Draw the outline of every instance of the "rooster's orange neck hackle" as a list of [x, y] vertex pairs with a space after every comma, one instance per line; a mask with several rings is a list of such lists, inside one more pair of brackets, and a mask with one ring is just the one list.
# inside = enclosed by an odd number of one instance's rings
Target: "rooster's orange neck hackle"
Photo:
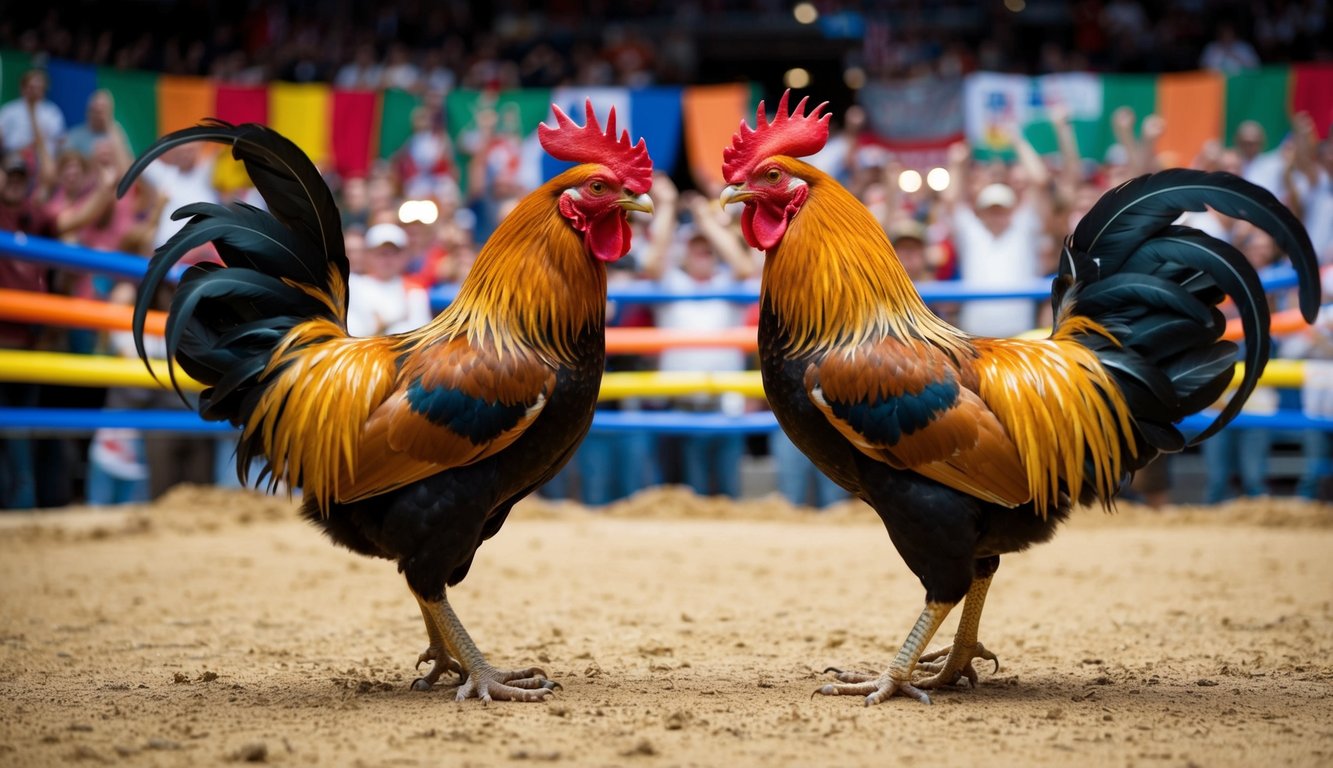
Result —
[[802, 161], [784, 157], [776, 161], [807, 182], [811, 191], [801, 210], [793, 218], [780, 244], [769, 252], [764, 268], [762, 301], [769, 305], [785, 325], [793, 354], [806, 354], [816, 349], [862, 343], [891, 336], [905, 341], [915, 339], [932, 342], [961, 359], [968, 347], [958, 332], [934, 315], [922, 301], [881, 227], [868, 210], [835, 180]]
[[491, 344], [504, 353], [520, 347], [534, 348], [553, 362], [570, 365], [575, 354], [574, 343], [585, 331], [597, 331], [605, 325], [607, 278], [604, 265], [586, 253], [581, 237], [558, 212], [556, 202], [562, 191], [583, 181], [592, 171], [581, 165], [558, 176], [519, 203], [506, 218], [506, 226], [497, 229], [477, 257], [454, 302], [430, 324], [410, 334], [405, 344], [408, 349], [433, 339], [466, 334], [473, 343]]

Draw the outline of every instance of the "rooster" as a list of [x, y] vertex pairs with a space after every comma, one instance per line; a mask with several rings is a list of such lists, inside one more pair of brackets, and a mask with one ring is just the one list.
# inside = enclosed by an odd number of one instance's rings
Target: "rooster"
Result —
[[243, 203], [186, 205], [174, 215], [190, 222], [152, 257], [136, 306], [133, 330], [140, 355], [151, 370], [143, 345], [144, 322], [154, 290], [187, 250], [211, 240], [224, 264], [200, 263], [185, 271], [167, 317], [168, 359], [206, 386], [197, 405], [202, 416], [242, 427], [237, 452], [238, 472], [244, 482], [252, 459], [264, 460], [260, 479], [303, 490], [302, 513], [337, 543], [361, 554], [395, 560], [420, 606], [430, 644], [417, 661], [434, 663], [411, 687], [428, 691], [446, 670], [461, 675], [457, 699], [540, 701], [558, 686], [539, 668], [504, 671], [490, 666], [453, 612], [445, 592], [466, 577], [480, 543], [496, 534], [515, 503], [549, 480], [568, 461], [590, 428], [605, 358], [606, 263], [620, 259], [630, 248], [629, 211], [650, 212], [651, 160], [642, 139], [631, 146], [627, 131], [617, 137], [614, 109], [603, 133], [589, 101], [584, 127], [555, 107], [556, 126], [539, 125], [540, 144], [555, 158], [578, 163], [524, 198], [486, 243], [452, 305], [419, 330], [386, 337], [351, 338], [345, 327], [348, 268], [335, 200], [312, 163], [293, 143], [266, 127], [212, 122], [165, 136], [134, 163], [120, 186], [123, 191], [152, 159], [181, 144], [201, 140], [230, 144], [268, 206], [267, 212]]
[[[1102, 196], [1066, 240], [1052, 294], [1055, 321], [1049, 339], [997, 339], [968, 335], [932, 315], [916, 292], [871, 213], [833, 179], [798, 158], [820, 151], [829, 136], [824, 104], [805, 114], [805, 99], [790, 113], [785, 93], [771, 123], [761, 102], [754, 130], [744, 121], [723, 155], [724, 203], [742, 202], [742, 232], [751, 245], [768, 253], [762, 277], [759, 347], [763, 385], [779, 424], [824, 473], [877, 511], [895, 547], [925, 588], [925, 607], [897, 655], [881, 675], [829, 669], [839, 680], [818, 689], [825, 695], [863, 695], [868, 706], [902, 694], [929, 704], [928, 691], [965, 680], [977, 684], [973, 660], [999, 661], [977, 638], [983, 604], [1001, 556], [1050, 539], [1074, 503], [1110, 505], [1125, 478], [1160, 454], [1179, 451], [1189, 443], [1174, 424], [1217, 401], [1233, 378], [1237, 347], [1220, 339], [1226, 322], [1216, 305], [1227, 295], [1234, 299], [1245, 329], [1245, 375], [1217, 418], [1194, 441], [1210, 436], [1232, 419], [1255, 386], [1269, 355], [1268, 307], [1258, 275], [1234, 247], [1173, 221], [1184, 211], [1210, 207], [1268, 231], [1290, 256], [1300, 278], [1300, 309], [1312, 321], [1320, 298], [1313, 249], [1303, 227], [1271, 194], [1231, 175], [1172, 169], [1132, 180]], [[959, 601], [965, 604], [951, 648], [921, 655], [945, 617]]]

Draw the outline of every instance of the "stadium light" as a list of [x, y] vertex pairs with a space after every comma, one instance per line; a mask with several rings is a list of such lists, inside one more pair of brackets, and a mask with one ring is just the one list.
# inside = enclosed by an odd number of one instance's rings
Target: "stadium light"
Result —
[[419, 222], [428, 225], [437, 222], [439, 213], [437, 205], [432, 200], [405, 200], [401, 205], [398, 212], [399, 219], [403, 224]]
[[811, 81], [810, 73], [805, 68], [795, 67], [786, 72], [784, 78], [785, 85], [789, 88], [796, 89], [802, 89], [808, 87]]
[[807, 25], [813, 23], [818, 20], [819, 15], [818, 11], [814, 4], [809, 2], [799, 2], [793, 8], [793, 14], [797, 22]]
[[920, 173], [915, 170], [909, 169], [904, 171], [899, 175], [898, 184], [902, 191], [910, 194], [918, 191], [922, 185], [922, 178]]

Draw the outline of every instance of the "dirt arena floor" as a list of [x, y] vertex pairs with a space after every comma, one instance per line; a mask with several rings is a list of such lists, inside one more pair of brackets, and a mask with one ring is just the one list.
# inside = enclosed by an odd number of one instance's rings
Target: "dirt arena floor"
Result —
[[[408, 690], [425, 637], [417, 607], [392, 565], [337, 550], [303, 522], [285, 499], [185, 488], [153, 506], [116, 511], [76, 510], [0, 518], [0, 765], [112, 764], [186, 766], [251, 762], [325, 766], [472, 765], [668, 766], [1099, 765], [1333, 765], [1333, 510], [1286, 501], [1159, 513], [1127, 507], [1113, 517], [1081, 511], [1054, 542], [1004, 561], [991, 592], [980, 636], [1002, 659], [999, 673], [984, 667], [981, 686], [937, 692], [932, 707], [901, 698], [867, 709], [858, 698], [811, 697], [828, 665], [879, 670], [889, 661], [920, 609], [922, 593], [868, 508], [850, 504], [820, 516], [770, 500], [732, 504], [659, 488], [597, 514], [576, 506], [526, 502], [481, 553], [469, 579], [450, 596], [475, 637], [498, 666], [540, 665], [564, 687], [541, 704], [454, 702], [452, 684], [424, 693]], [[952, 619], [933, 645], [952, 635]]]

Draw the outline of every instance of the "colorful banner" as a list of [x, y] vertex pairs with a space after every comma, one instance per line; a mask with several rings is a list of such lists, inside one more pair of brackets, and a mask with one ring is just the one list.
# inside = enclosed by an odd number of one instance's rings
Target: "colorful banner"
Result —
[[318, 167], [326, 164], [330, 156], [329, 148], [330, 104], [331, 90], [327, 84], [272, 82], [269, 87], [269, 125], [292, 141], [304, 151]]
[[1165, 74], [1158, 80], [1156, 113], [1164, 119], [1164, 131], [1155, 148], [1167, 166], [1190, 166], [1206, 143], [1222, 141], [1225, 83], [1222, 75], [1210, 71]]
[[157, 94], [158, 134], [162, 135], [199, 124], [203, 120], [216, 114], [216, 89], [212, 81], [204, 78], [161, 75], [158, 81]]
[[50, 80], [48, 98], [60, 108], [65, 118], [67, 129], [85, 122], [87, 106], [90, 97], [97, 87], [97, 71], [93, 66], [59, 59], [50, 60], [47, 70]]
[[[1241, 120], [1257, 120], [1268, 132], [1268, 148], [1278, 145], [1290, 129], [1290, 117], [1297, 108], [1292, 86], [1293, 68], [1268, 67], [1227, 77], [1209, 70], [1158, 75], [1077, 73], [1034, 77], [979, 72], [965, 78], [963, 108], [968, 139], [980, 154], [1009, 151], [1006, 133], [1016, 125], [1040, 154], [1057, 151], [1049, 110], [1058, 103], [1070, 116], [1081, 156], [1103, 162], [1115, 141], [1110, 118], [1120, 107], [1129, 107], [1136, 117], [1136, 127], [1149, 114], [1161, 115], [1166, 129], [1156, 148], [1174, 164], [1189, 165], [1207, 141], [1220, 141], [1229, 144]], [[1333, 77], [1333, 67], [1310, 79], [1300, 97], [1315, 110], [1333, 111]]]
[[1299, 110], [1293, 108], [1291, 70], [1285, 67], [1269, 67], [1235, 74], [1225, 79], [1225, 121], [1222, 134], [1226, 142], [1230, 143], [1240, 123], [1246, 120], [1254, 120], [1264, 127], [1267, 140], [1266, 149], [1272, 149], [1280, 143], [1290, 128], [1290, 115]]
[[331, 116], [331, 145], [333, 166], [341, 176], [364, 176], [369, 170], [372, 159], [371, 150], [378, 142], [377, 130], [380, 122], [378, 111], [378, 94], [373, 91], [344, 91], [336, 90], [332, 93]]
[[1313, 119], [1319, 136], [1328, 138], [1333, 127], [1333, 64], [1328, 63], [1296, 65], [1293, 72], [1292, 97], [1292, 113], [1307, 112]]
[[[680, 138], [681, 110], [681, 89], [676, 87], [659, 87], [635, 89], [603, 87], [591, 88], [568, 87], [555, 89], [550, 96], [550, 102], [557, 105], [579, 124], [586, 123], [585, 99], [591, 100], [600, 124], [605, 131], [610, 108], [615, 107], [617, 122], [617, 136], [623, 131], [628, 131], [631, 143], [644, 139], [655, 168], [671, 169], [675, 166]], [[559, 161], [542, 152], [542, 176], [550, 179], [573, 164]], [[547, 118], [548, 124], [555, 125], [552, 111]]]
[[113, 96], [115, 117], [126, 133], [132, 154], [136, 154], [145, 150], [160, 136], [157, 103], [158, 78], [155, 74], [136, 70], [120, 70], [100, 67], [97, 72], [98, 87], [107, 89]]
[[32, 58], [28, 53], [10, 49], [0, 50], [0, 104], [18, 98], [20, 90], [20, 80], [23, 73], [32, 66]]
[[[724, 183], [721, 170], [721, 154], [724, 147], [729, 146], [743, 119], [753, 124], [755, 117], [750, 88], [743, 84], [699, 86], [684, 89], [682, 101], [682, 115], [685, 133], [686, 157], [692, 177], [698, 184], [706, 188], [715, 187], [719, 193]], [[766, 102], [771, 116], [775, 102], [770, 104]], [[706, 189], [709, 194], [714, 190]]]
[[372, 145], [377, 157], [389, 157], [403, 145], [411, 134], [410, 114], [420, 104], [420, 100], [415, 94], [399, 89], [391, 88], [381, 91], [379, 127], [377, 144]]
[[269, 99], [268, 88], [261, 86], [242, 86], [222, 84], [217, 87], [216, 98], [215, 117], [226, 122], [236, 125], [247, 123], [256, 123], [267, 124], [269, 117]]
[[[445, 124], [460, 162], [460, 185], [466, 195], [470, 182], [470, 170], [462, 158], [476, 152], [485, 152], [489, 148], [482, 145], [482, 135], [479, 131], [479, 120], [493, 120], [492, 141], [497, 136], [508, 145], [515, 160], [528, 174], [520, 180], [523, 185], [532, 187], [542, 183], [542, 152], [536, 138], [536, 125], [550, 118], [551, 91], [544, 89], [525, 89], [499, 92], [486, 92], [471, 90], [454, 90], [445, 99]], [[500, 152], [494, 155], [499, 163]]]
[[869, 128], [876, 143], [893, 152], [905, 167], [921, 169], [943, 164], [948, 145], [962, 139], [964, 134], [963, 83], [962, 78], [918, 78], [906, 81], [869, 83], [858, 93], [858, 101], [866, 112]]
[[[1010, 152], [1006, 133], [1017, 128], [1041, 154], [1057, 151], [1051, 116], [1055, 107], [1069, 115], [1081, 155], [1103, 162], [1114, 142], [1110, 117], [1118, 107], [1130, 107], [1139, 121], [1152, 112], [1164, 116], [1167, 129], [1158, 146], [1178, 163], [1189, 163], [1205, 140], [1229, 142], [1241, 120], [1257, 120], [1266, 130], [1270, 149], [1289, 133], [1291, 115], [1300, 110], [1311, 114], [1322, 138], [1333, 124], [1333, 65], [1323, 63], [1261, 68], [1228, 77], [1200, 72], [1161, 75], [1072, 73], [1031, 77], [982, 72], [958, 79], [870, 83], [858, 96], [869, 116], [871, 140], [896, 150], [904, 160], [924, 151], [937, 161], [941, 148], [962, 135], [983, 155]], [[214, 116], [234, 123], [263, 122], [290, 136], [317, 161], [347, 176], [367, 173], [374, 158], [388, 158], [411, 137], [411, 113], [422, 101], [417, 95], [397, 90], [366, 92], [334, 90], [326, 84], [271, 83], [260, 87], [219, 84], [206, 79], [111, 69], [55, 59], [46, 62], [52, 83], [50, 98], [61, 108], [70, 127], [84, 122], [87, 100], [94, 88], [106, 88], [116, 99], [116, 114], [135, 151], [142, 151], [159, 136]], [[742, 120], [752, 121], [760, 93], [754, 86], [738, 84], [683, 87], [528, 89], [484, 95], [474, 91], [451, 91], [443, 106], [446, 127], [455, 144], [465, 191], [468, 153], [475, 150], [476, 118], [484, 98], [519, 142], [520, 183], [537, 184], [563, 167], [542, 152], [534, 134], [538, 123], [551, 119], [552, 100], [583, 123], [583, 99], [591, 97], [601, 120], [615, 103], [619, 127], [646, 139], [657, 170], [675, 173], [683, 161], [700, 186], [720, 185], [720, 155]], [[18, 98], [18, 80], [33, 58], [20, 50], [0, 50], [0, 102]]]

